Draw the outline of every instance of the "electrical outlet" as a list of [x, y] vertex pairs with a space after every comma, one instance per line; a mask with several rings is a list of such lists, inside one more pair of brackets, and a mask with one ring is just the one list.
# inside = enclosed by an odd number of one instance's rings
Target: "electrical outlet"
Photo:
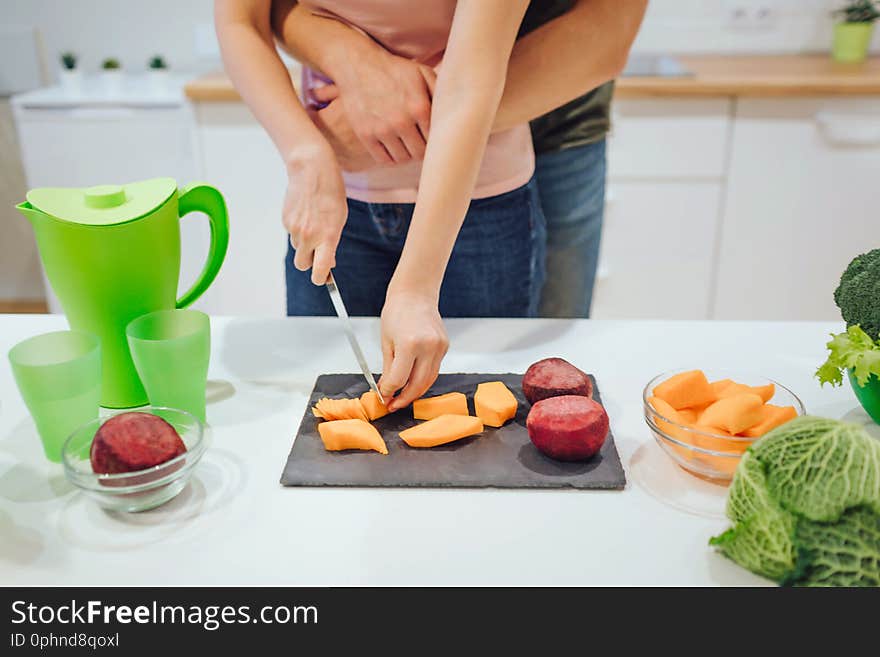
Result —
[[761, 2], [748, 2], [742, 0], [725, 3], [725, 27], [730, 30], [745, 31], [757, 31], [770, 30], [777, 27], [779, 18], [775, 9], [765, 0]]

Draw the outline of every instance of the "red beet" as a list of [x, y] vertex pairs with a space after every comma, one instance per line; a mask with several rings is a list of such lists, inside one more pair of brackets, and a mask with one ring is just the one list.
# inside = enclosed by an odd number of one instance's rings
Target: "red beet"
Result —
[[538, 361], [530, 366], [523, 377], [522, 385], [523, 393], [530, 403], [534, 404], [541, 400], [557, 396], [572, 395], [587, 397], [592, 397], [593, 388], [591, 379], [582, 371], [564, 359], [558, 358], [548, 358]]
[[115, 416], [108, 420], [100, 427], [93, 440], [90, 451], [90, 459], [93, 471], [97, 474], [132, 472], [156, 466], [172, 459], [186, 452], [186, 447], [174, 427], [162, 418], [148, 413], [138, 412], [127, 412]]
[[592, 399], [584, 396], [566, 395], [541, 400], [532, 406], [527, 418], [527, 429], [531, 440], [536, 447], [547, 456], [560, 461], [575, 461], [588, 459], [597, 453], [603, 445], [609, 430], [609, 419], [603, 407]]

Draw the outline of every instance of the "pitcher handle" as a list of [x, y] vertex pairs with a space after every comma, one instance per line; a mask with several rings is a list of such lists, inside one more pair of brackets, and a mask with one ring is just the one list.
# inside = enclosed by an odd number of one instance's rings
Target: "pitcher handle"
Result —
[[228, 215], [224, 198], [216, 188], [203, 183], [193, 183], [180, 191], [179, 202], [179, 214], [180, 218], [191, 212], [198, 211], [207, 214], [210, 223], [211, 239], [207, 260], [200, 274], [191, 287], [175, 304], [178, 309], [188, 307], [205, 292], [217, 276], [227, 252], [229, 237]]

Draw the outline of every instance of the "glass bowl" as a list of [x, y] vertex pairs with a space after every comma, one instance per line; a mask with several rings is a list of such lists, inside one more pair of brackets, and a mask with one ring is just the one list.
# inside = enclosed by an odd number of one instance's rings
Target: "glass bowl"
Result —
[[[742, 455], [758, 438], [722, 435], [677, 422], [665, 417], [655, 410], [648, 401], [655, 386], [672, 376], [686, 370], [661, 373], [648, 382], [643, 391], [643, 403], [645, 420], [660, 447], [682, 468], [694, 475], [718, 483], [727, 483], [732, 479]], [[793, 406], [799, 416], [806, 412], [802, 402], [790, 389], [771, 379], [746, 373], [738, 373], [704, 370], [708, 380], [730, 379], [753, 386], [772, 384], [776, 387], [774, 395], [768, 402], [780, 406]]]
[[172, 499], [186, 486], [196, 465], [206, 450], [208, 442], [208, 433], [203, 423], [188, 412], [171, 408], [146, 406], [128, 412], [148, 413], [159, 416], [171, 424], [180, 436], [187, 449], [185, 453], [157, 466], [132, 472], [109, 474], [97, 474], [93, 472], [90, 459], [92, 441], [100, 426], [114, 415], [95, 419], [76, 429], [68, 438], [62, 447], [62, 458], [65, 474], [69, 481], [95, 500], [102, 508], [115, 511], [136, 512], [154, 508]]

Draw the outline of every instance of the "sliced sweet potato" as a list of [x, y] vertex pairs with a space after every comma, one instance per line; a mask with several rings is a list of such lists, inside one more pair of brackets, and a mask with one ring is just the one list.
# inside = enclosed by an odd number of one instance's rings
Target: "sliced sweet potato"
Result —
[[315, 416], [329, 421], [351, 419], [359, 419], [365, 421], [369, 421], [369, 417], [359, 399], [336, 399], [322, 398], [315, 405], [312, 410]]
[[734, 435], [758, 423], [762, 417], [763, 400], [756, 394], [749, 392], [728, 397], [718, 400], [706, 409], [699, 418], [698, 426], [720, 429]]
[[775, 386], [772, 382], [768, 384], [763, 386], [752, 386], [751, 389], [752, 391], [760, 396], [765, 403], [770, 401], [774, 397], [775, 393]]
[[782, 407], [770, 404], [765, 404], [762, 408], [762, 419], [755, 425], [743, 431], [738, 435], [743, 436], [757, 438], [762, 436], [777, 427], [797, 417], [797, 410], [792, 406]]
[[477, 417], [455, 414], [448, 414], [439, 416], [403, 431], [399, 434], [402, 440], [411, 447], [426, 448], [442, 445], [479, 433], [483, 431], [483, 422]]
[[422, 420], [430, 420], [443, 415], [462, 415], [466, 416], [469, 414], [466, 396], [460, 392], [452, 392], [442, 395], [418, 399], [413, 402], [413, 415], [415, 419]]
[[770, 401], [775, 393], [775, 385], [771, 383], [763, 386], [750, 386], [745, 384], [734, 382], [729, 382], [731, 383], [719, 389], [712, 384], [714, 389], [716, 390], [717, 398], [721, 399], [734, 396], [739, 394], [752, 393], [756, 394], [761, 397], [764, 402]]
[[715, 393], [702, 370], [694, 370], [674, 375], [656, 386], [653, 391], [653, 395], [664, 400], [676, 409], [697, 407], [716, 400]]
[[474, 395], [474, 401], [476, 414], [485, 425], [493, 427], [499, 427], [516, 415], [518, 404], [516, 398], [502, 381], [480, 383]]
[[371, 390], [364, 393], [360, 398], [360, 402], [370, 422], [379, 418], [383, 417], [389, 413], [387, 408], [379, 399], [375, 392]]
[[335, 451], [355, 449], [376, 451], [382, 454], [388, 454], [388, 449], [378, 430], [365, 420], [359, 419], [344, 419], [321, 422], [317, 425], [319, 433], [326, 450]]

